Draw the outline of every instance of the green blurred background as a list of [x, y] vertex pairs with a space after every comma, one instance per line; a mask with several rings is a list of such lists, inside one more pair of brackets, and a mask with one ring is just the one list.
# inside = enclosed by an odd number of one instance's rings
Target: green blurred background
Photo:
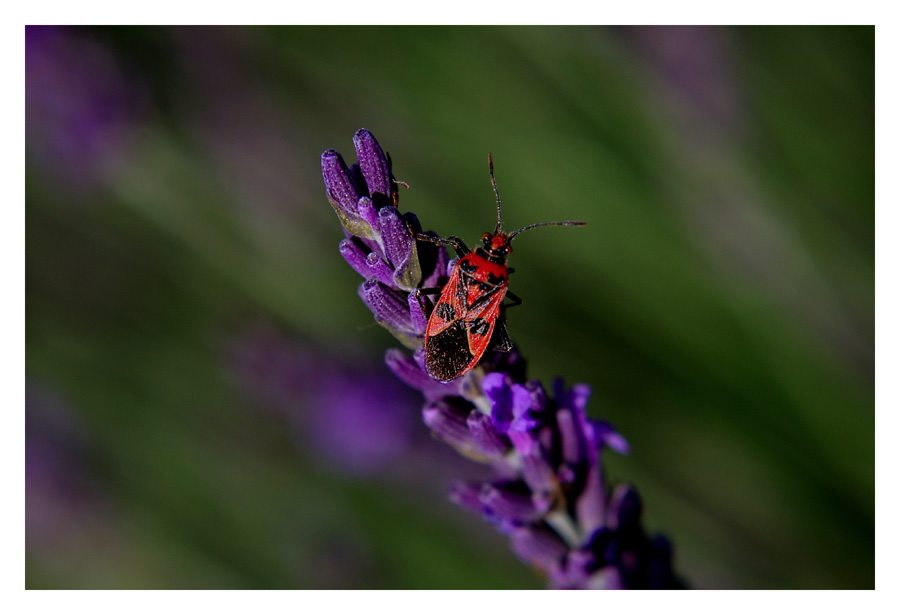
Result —
[[[481, 470], [430, 439], [418, 418], [418, 398], [393, 381], [381, 358], [396, 341], [375, 324], [355, 292], [360, 280], [336, 252], [342, 230], [324, 195], [318, 155], [332, 146], [353, 161], [353, 131], [366, 126], [390, 153], [401, 188], [400, 210], [416, 212], [425, 228], [473, 241], [493, 226], [494, 211], [486, 157], [492, 151], [508, 228], [552, 219], [584, 219], [586, 229], [541, 229], [518, 241], [511, 287], [525, 302], [510, 314], [510, 332], [530, 361], [530, 374], [549, 384], [556, 375], [593, 385], [592, 415], [610, 420], [632, 444], [631, 456], [605, 458], [612, 480], [633, 482], [645, 497], [647, 529], [666, 532], [676, 547], [676, 567], [693, 586], [704, 588], [872, 588], [874, 578], [874, 28], [313, 27], [241, 28], [26, 28], [26, 585], [30, 588], [539, 588], [543, 584], [509, 552], [502, 536], [445, 498], [450, 480], [478, 476]], [[381, 382], [391, 403], [370, 411], [365, 400], [348, 401], [359, 382]], [[386, 439], [370, 450], [348, 438], [362, 425]]]

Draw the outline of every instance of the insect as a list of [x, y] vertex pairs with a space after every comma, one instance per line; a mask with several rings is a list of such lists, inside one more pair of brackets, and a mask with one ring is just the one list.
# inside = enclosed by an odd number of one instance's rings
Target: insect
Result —
[[578, 221], [548, 222], [532, 224], [509, 233], [502, 231], [500, 196], [494, 176], [492, 157], [489, 153], [490, 176], [497, 203], [497, 223], [493, 233], [485, 233], [482, 237], [482, 245], [470, 251], [458, 237], [438, 238], [417, 234], [417, 239], [434, 243], [452, 246], [460, 257], [443, 289], [423, 289], [418, 292], [426, 293], [440, 291], [440, 296], [430, 316], [425, 333], [425, 369], [431, 377], [442, 382], [453, 380], [470, 371], [481, 359], [497, 326], [505, 333], [505, 327], [501, 315], [501, 304], [507, 295], [512, 303], [503, 307], [510, 307], [520, 304], [522, 300], [508, 290], [508, 276], [513, 270], [507, 267], [507, 257], [512, 251], [511, 242], [521, 232], [542, 226], [580, 226], [586, 223]]

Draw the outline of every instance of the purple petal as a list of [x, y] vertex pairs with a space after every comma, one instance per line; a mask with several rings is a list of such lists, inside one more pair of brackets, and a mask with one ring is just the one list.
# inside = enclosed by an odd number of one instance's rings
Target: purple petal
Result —
[[567, 408], [572, 410], [577, 414], [584, 414], [590, 396], [591, 390], [590, 386], [585, 384], [575, 384], [567, 391], [561, 378], [554, 381], [554, 393], [557, 403], [560, 408]]
[[621, 454], [626, 455], [630, 453], [630, 446], [625, 438], [615, 431], [611, 424], [605, 421], [592, 421], [595, 432], [594, 437], [605, 446]]
[[495, 372], [493, 373], [488, 373], [483, 377], [481, 385], [485, 396], [491, 399], [495, 396], [501, 396], [496, 392], [506, 387], [505, 378], [505, 374]]
[[532, 396], [530, 391], [524, 386], [517, 384], [512, 384], [510, 388], [512, 397], [512, 404], [514, 419], [510, 429], [516, 431], [527, 431], [538, 426], [539, 422], [531, 416], [530, 411], [532, 408]]
[[538, 425], [538, 421], [534, 419], [528, 414], [532, 404], [532, 395], [524, 386], [515, 383], [509, 384], [506, 375], [500, 372], [493, 372], [486, 375], [482, 380], [482, 390], [484, 394], [492, 403], [491, 417], [495, 425], [500, 432], [519, 431], [523, 432], [532, 429]]

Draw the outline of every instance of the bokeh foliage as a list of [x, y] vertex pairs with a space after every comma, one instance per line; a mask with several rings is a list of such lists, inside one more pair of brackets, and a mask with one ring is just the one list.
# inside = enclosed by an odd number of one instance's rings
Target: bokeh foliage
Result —
[[[785, 588], [874, 587], [874, 28], [303, 27], [249, 28], [132, 28], [68, 29], [58, 62], [83, 80], [55, 75], [27, 46], [26, 329], [27, 413], [50, 397], [76, 427], [62, 429], [65, 448], [77, 433], [74, 477], [46, 489], [58, 531], [45, 536], [35, 518], [46, 504], [28, 482], [27, 587], [283, 587], [524, 588], [541, 586], [482, 522], [444, 500], [445, 476], [425, 485], [384, 473], [358, 477], [326, 465], [242, 390], [228, 360], [229, 343], [251, 320], [273, 322], [313, 354], [364, 361], [376, 371], [392, 338], [375, 325], [354, 292], [360, 280], [336, 253], [341, 229], [324, 196], [319, 166], [320, 151], [335, 146], [352, 159], [351, 134], [368, 127], [391, 155], [401, 188], [400, 208], [417, 213], [425, 228], [473, 242], [494, 223], [486, 154], [492, 151], [508, 228], [551, 219], [584, 219], [585, 229], [539, 229], [516, 240], [511, 287], [525, 302], [510, 314], [510, 330], [537, 377], [591, 383], [593, 415], [610, 420], [633, 445], [630, 458], [607, 458], [611, 478], [635, 483], [645, 498], [648, 528], [671, 536], [680, 572], [697, 587]], [[77, 105], [96, 86], [105, 104], [93, 122], [115, 130], [89, 145]], [[316, 413], [312, 400], [297, 412]]]

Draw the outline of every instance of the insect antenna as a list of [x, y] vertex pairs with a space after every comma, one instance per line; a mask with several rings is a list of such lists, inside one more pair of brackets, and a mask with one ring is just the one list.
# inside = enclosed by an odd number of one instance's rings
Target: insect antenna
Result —
[[516, 235], [524, 231], [543, 226], [581, 226], [586, 225], [586, 222], [580, 221], [557, 221], [553, 222], [545, 222], [532, 224], [516, 230], [507, 235], [507, 242], [511, 241]]
[[497, 209], [497, 225], [494, 234], [499, 234], [501, 231], [501, 202], [498, 189], [494, 175], [492, 155], [489, 151], [489, 166], [492, 185], [496, 197]]

